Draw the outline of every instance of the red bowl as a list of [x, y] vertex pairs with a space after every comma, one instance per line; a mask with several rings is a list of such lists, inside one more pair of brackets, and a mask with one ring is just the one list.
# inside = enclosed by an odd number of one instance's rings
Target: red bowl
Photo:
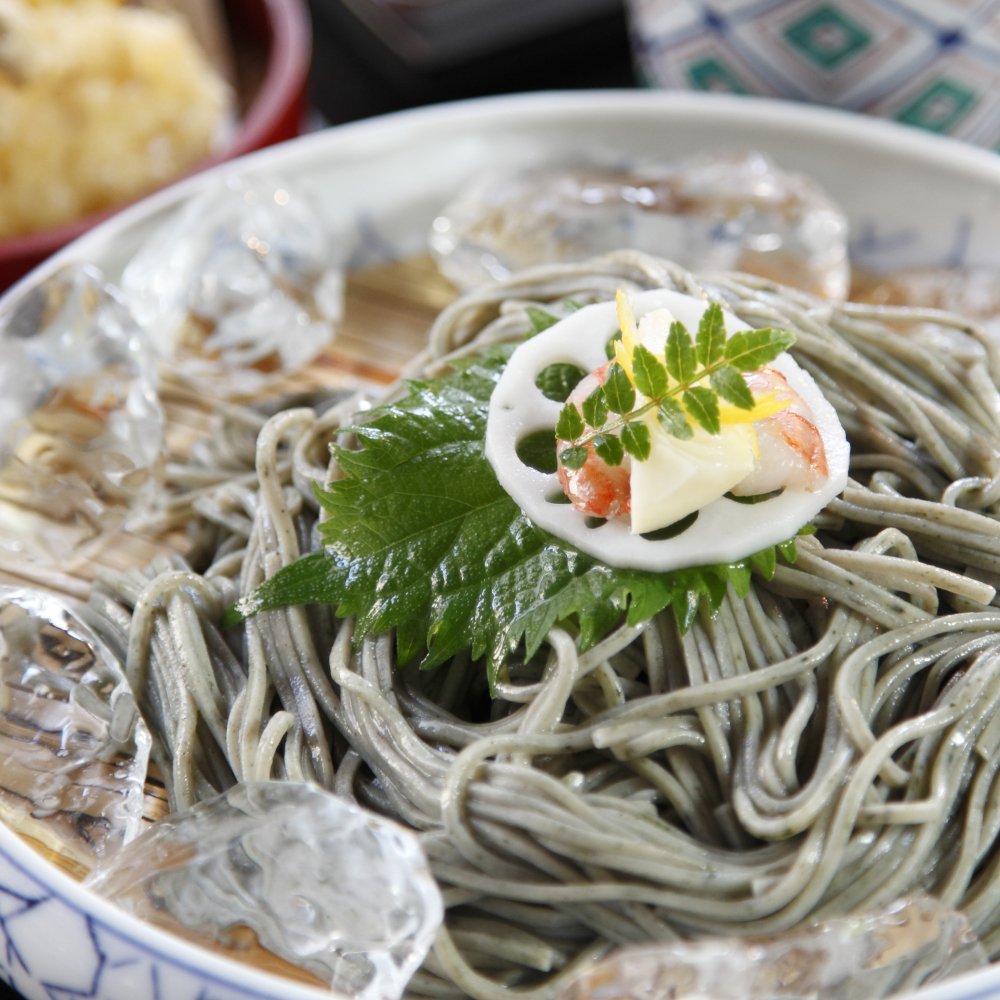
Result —
[[[233, 37], [233, 48], [238, 53], [237, 66], [239, 101], [241, 105], [240, 122], [230, 142], [189, 174], [300, 134], [305, 111], [308, 75], [312, 51], [311, 26], [305, 0], [223, 0], [223, 5]], [[120, 206], [61, 226], [0, 241], [0, 291], [7, 287], [57, 250], [124, 206]]]

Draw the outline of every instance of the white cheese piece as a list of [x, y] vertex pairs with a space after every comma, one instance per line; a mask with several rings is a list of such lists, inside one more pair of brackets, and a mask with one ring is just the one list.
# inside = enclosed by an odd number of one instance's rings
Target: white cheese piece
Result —
[[[676, 523], [724, 494], [749, 475], [755, 464], [755, 435], [747, 426], [725, 426], [717, 436], [696, 428], [692, 439], [684, 441], [668, 435], [662, 431], [653, 415], [648, 414], [645, 421], [650, 430], [651, 452], [647, 460], [630, 462], [630, 531], [639, 534], [652, 532]], [[636, 340], [662, 360], [670, 328], [676, 318], [668, 308], [657, 308], [637, 319]], [[637, 406], [647, 399], [637, 392]]]
[[[659, 308], [639, 318], [637, 322], [637, 341], [646, 347], [656, 355], [662, 358], [665, 343], [669, 334], [670, 327], [676, 318], [672, 312], [665, 308]], [[693, 336], [695, 331], [690, 331]]]
[[[837, 415], [810, 376], [785, 353], [770, 365], [785, 376], [791, 389], [804, 400], [823, 439], [830, 476], [818, 491], [786, 487], [779, 495], [750, 506], [719, 495], [699, 509], [695, 522], [674, 537], [652, 540], [632, 531], [627, 521], [613, 519], [593, 528], [591, 520], [564, 502], [556, 475], [539, 472], [522, 463], [515, 452], [518, 441], [538, 430], [553, 429], [562, 405], [547, 399], [535, 386], [535, 377], [552, 363], [571, 363], [591, 372], [606, 362], [605, 345], [618, 328], [614, 301], [583, 307], [523, 344], [514, 352], [491, 397], [486, 434], [486, 454], [504, 488], [532, 522], [574, 547], [609, 565], [665, 572], [686, 567], [732, 562], [791, 537], [842, 491], [848, 476], [849, 446]], [[707, 303], [671, 290], [655, 290], [630, 296], [637, 319], [657, 309], [666, 308], [694, 334]], [[729, 335], [748, 326], [729, 313], [723, 314]]]
[[648, 459], [631, 463], [630, 477], [631, 495], [631, 532], [638, 534], [654, 531], [678, 521], [720, 497], [752, 472], [755, 462], [754, 433], [747, 425], [725, 427], [718, 436], [697, 428], [691, 440], [680, 440], [666, 435], [657, 429], [651, 431], [652, 447]]

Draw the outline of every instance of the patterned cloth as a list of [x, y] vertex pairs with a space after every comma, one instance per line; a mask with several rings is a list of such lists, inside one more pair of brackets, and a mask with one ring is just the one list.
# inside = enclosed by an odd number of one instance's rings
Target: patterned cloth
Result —
[[628, 0], [636, 67], [642, 81], [650, 86], [748, 93], [826, 104], [884, 117], [963, 139], [991, 149], [1000, 149], [1000, 0], [681, 0]]

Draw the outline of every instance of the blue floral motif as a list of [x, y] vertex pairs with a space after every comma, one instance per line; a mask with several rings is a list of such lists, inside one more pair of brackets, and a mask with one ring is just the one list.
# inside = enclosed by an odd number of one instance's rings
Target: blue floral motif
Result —
[[944, 268], [960, 268], [970, 264], [970, 245], [974, 231], [974, 220], [969, 214], [960, 214], [954, 219], [950, 235], [934, 245], [934, 260], [927, 260], [927, 250], [920, 230], [912, 226], [895, 226], [888, 229], [873, 218], [862, 218], [854, 221], [853, 228], [854, 234], [849, 245], [849, 257], [852, 262], [884, 272], [914, 264], [910, 256], [925, 263]]

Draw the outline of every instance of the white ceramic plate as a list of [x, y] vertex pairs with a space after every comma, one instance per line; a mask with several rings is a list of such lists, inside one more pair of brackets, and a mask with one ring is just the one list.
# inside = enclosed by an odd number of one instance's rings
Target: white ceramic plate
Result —
[[[901, 126], [817, 108], [756, 99], [677, 93], [629, 91], [522, 95], [438, 106], [375, 119], [308, 136], [219, 167], [212, 173], [267, 172], [308, 185], [319, 195], [321, 212], [350, 233], [350, 262], [356, 266], [423, 250], [430, 221], [460, 183], [485, 168], [599, 154], [608, 158], [654, 155], [671, 160], [703, 150], [743, 147], [770, 153], [784, 168], [809, 173], [848, 211], [853, 233], [852, 258], [863, 266], [886, 270], [908, 265], [1000, 264], [1000, 157]], [[32, 1000], [66, 996], [120, 1000], [272, 998], [314, 1000], [327, 994], [236, 965], [127, 918], [55, 869], [9, 831], [0, 826], [0, 976]], [[149, 229], [210, 181], [202, 175], [159, 194], [113, 218], [61, 252], [7, 294], [14, 298], [67, 260], [96, 262], [113, 280]], [[971, 1000], [1000, 995], [1000, 966], [922, 993], [926, 1000]]]

